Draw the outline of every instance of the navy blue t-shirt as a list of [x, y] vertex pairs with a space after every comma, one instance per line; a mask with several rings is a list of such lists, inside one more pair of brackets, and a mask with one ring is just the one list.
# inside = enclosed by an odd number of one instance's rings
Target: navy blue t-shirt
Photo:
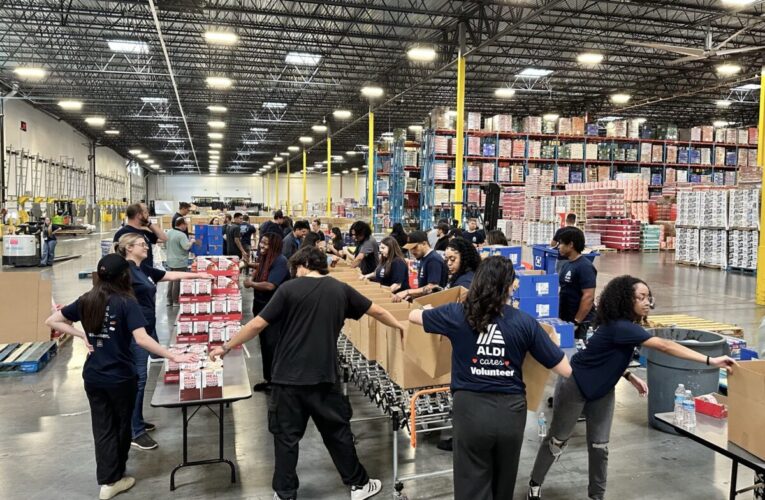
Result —
[[132, 286], [134, 294], [146, 321], [147, 331], [152, 337], [156, 337], [155, 329], [156, 321], [156, 284], [165, 276], [166, 272], [162, 270], [154, 268], [149, 268], [148, 274], [144, 268], [140, 268], [133, 262], [129, 260], [132, 282]]
[[462, 232], [462, 237], [475, 245], [479, 245], [485, 243], [485, 235], [484, 231], [479, 229], [474, 232], [470, 232], [466, 230]]
[[470, 289], [474, 276], [474, 271], [468, 271], [455, 277], [448, 283], [447, 288], [462, 287]]
[[147, 274], [154, 265], [152, 246], [158, 242], [158, 236], [151, 230], [146, 231], [141, 229], [138, 229], [128, 225], [125, 225], [115, 233], [113, 240], [116, 243], [123, 235], [132, 233], [142, 235], [148, 247], [148, 251], [147, 258], [141, 263], [141, 267]]
[[247, 223], [242, 223], [240, 226], [240, 230], [241, 240], [243, 247], [247, 248], [248, 247], [252, 247], [252, 236], [255, 234], [256, 230], [254, 225]]
[[652, 337], [643, 327], [625, 320], [613, 322], [601, 325], [587, 342], [586, 348], [573, 356], [571, 360], [573, 376], [582, 395], [589, 401], [597, 400], [609, 393], [614, 387], [629, 365], [635, 348]]
[[397, 258], [392, 261], [390, 272], [388, 276], [385, 275], [385, 268], [382, 264], [376, 269], [375, 276], [371, 281], [378, 282], [384, 286], [390, 286], [394, 284], [398, 284], [402, 286], [398, 291], [409, 290], [409, 271], [407, 263], [403, 260]]
[[260, 225], [259, 236], [261, 239], [264, 235], [272, 233], [283, 235], [283, 228], [278, 224], [270, 220]]
[[283, 244], [282, 253], [287, 259], [291, 258], [297, 251], [301, 243], [301, 239], [295, 237], [294, 233], [290, 232], [283, 240]]
[[476, 392], [526, 394], [521, 369], [526, 353], [530, 352], [533, 357], [548, 369], [557, 365], [563, 358], [564, 354], [537, 322], [526, 313], [505, 304], [501, 316], [496, 317], [487, 327], [487, 331], [477, 334], [466, 321], [463, 305], [459, 303], [451, 303], [423, 312], [423, 327], [426, 332], [442, 334], [451, 340], [452, 347], [452, 368], [451, 391], [464, 390]]
[[419, 260], [418, 281], [418, 289], [430, 284], [434, 284], [442, 287], [446, 286], [448, 279], [448, 269], [441, 255], [434, 251], [430, 251], [426, 256]]
[[[83, 378], [86, 384], [101, 387], [112, 387], [136, 378], [136, 371], [131, 349], [131, 344], [133, 337], [133, 331], [146, 326], [146, 322], [139, 306], [132, 298], [113, 295], [109, 299], [101, 328], [96, 332], [85, 332], [94, 351], [88, 355], [83, 368]], [[60, 310], [67, 320], [74, 322], [81, 321], [82, 317], [80, 298], [73, 303], [68, 305]]]
[[[579, 307], [583, 293], [582, 290], [596, 288], [597, 271], [589, 260], [584, 257], [580, 257], [575, 260], [567, 260], [563, 265], [559, 274], [560, 294], [559, 318], [565, 321], [573, 322]], [[585, 320], [588, 321], [593, 319], [595, 309], [591, 309]]]
[[[258, 272], [254, 279], [254, 281], [266, 281], [273, 284], [278, 289], [279, 286], [290, 278], [287, 258], [280, 254], [273, 262], [269, 269], [268, 276], [266, 280], [262, 278], [263, 273]], [[254, 291], [253, 300], [253, 311], [256, 316], [258, 314], [254, 312], [257, 308], [258, 312], [267, 304], [276, 291], [276, 288], [272, 291]]]

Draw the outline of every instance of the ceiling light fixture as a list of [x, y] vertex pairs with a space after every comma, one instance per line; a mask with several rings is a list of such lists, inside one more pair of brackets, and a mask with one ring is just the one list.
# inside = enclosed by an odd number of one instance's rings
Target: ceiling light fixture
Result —
[[731, 106], [732, 105], [732, 101], [725, 99], [721, 100], [719, 100], [715, 101], [716, 106], [720, 108], [727, 108]]
[[364, 97], [371, 98], [377, 98], [381, 97], [384, 93], [384, 91], [381, 87], [372, 85], [368, 85], [361, 88], [361, 93]]
[[262, 105], [263, 108], [268, 109], [283, 109], [287, 107], [287, 103], [281, 102], [264, 102]]
[[352, 114], [353, 113], [349, 110], [337, 110], [333, 111], [333, 117], [337, 119], [341, 119], [342, 120], [351, 118]]
[[275, 161], [273, 162], [279, 163], [283, 161], [283, 158], [279, 156], [275, 156], [273, 160]]
[[208, 87], [216, 89], [226, 89], [232, 86], [233, 82], [230, 78], [218, 76], [211, 76], [206, 78], [206, 83]]
[[141, 54], [145, 54], [149, 52], [149, 48], [147, 43], [139, 41], [121, 40], [108, 40], [108, 46], [111, 51], [120, 53]]
[[731, 90], [736, 91], [748, 91], [757, 90], [761, 89], [759, 84], [746, 84], [744, 85], [732, 88]]
[[729, 7], [737, 8], [741, 8], [751, 4], [755, 2], [757, 0], [722, 0], [722, 4]]
[[555, 113], [549, 113], [544, 115], [543, 116], [543, 120], [548, 121], [554, 121], [558, 119], [559, 117], [559, 115]]
[[141, 154], [142, 149], [132, 149], [128, 151], [128, 153], [135, 156]]
[[19, 78], [31, 80], [38, 80], [43, 78], [47, 75], [47, 71], [44, 68], [23, 66], [24, 67], [16, 67], [13, 71]]
[[716, 128], [721, 128], [729, 125], [731, 124], [727, 121], [718, 120], [713, 122], [713, 126]]
[[207, 108], [210, 112], [219, 113], [223, 113], [227, 112], [227, 107], [219, 105], [209, 105], [211, 106], [207, 106]]
[[327, 125], [317, 124], [311, 127], [314, 132], [319, 133], [323, 133], [327, 131]]
[[299, 66], [314, 66], [318, 65], [322, 57], [321, 55], [302, 52], [288, 52], [285, 58], [285, 63], [294, 65]]
[[138, 156], [136, 157], [143, 160], [145, 160], [149, 158], [149, 155], [144, 153], [136, 155]]
[[533, 78], [534, 77], [539, 78], [548, 76], [553, 73], [553, 71], [544, 69], [536, 68], [526, 68], [520, 72], [517, 76], [524, 77], [529, 77]]
[[613, 103], [616, 104], [625, 104], [629, 102], [631, 98], [630, 94], [618, 93], [617, 94], [613, 94], [610, 98]]
[[236, 33], [225, 31], [206, 31], [204, 34], [204, 38], [208, 43], [222, 45], [232, 45], [238, 42], [239, 37]]
[[168, 101], [168, 99], [163, 97], [141, 97], [140, 100], [145, 103], [158, 104], [166, 104]]
[[209, 132], [208, 134], [208, 138], [213, 139], [220, 140], [218, 139], [223, 139], [223, 134], [219, 132]]
[[733, 76], [741, 71], [741, 66], [736, 64], [730, 63], [724, 63], [716, 66], [716, 70], [719, 75], [724, 76]]
[[604, 57], [602, 54], [593, 52], [586, 52], [578, 55], [577, 58], [577, 62], [581, 64], [588, 65], [595, 65], [599, 64], [603, 61]]
[[58, 101], [58, 106], [65, 110], [71, 110], [69, 111], [79, 110], [82, 108], [83, 104], [81, 101], [71, 100]]
[[218, 149], [222, 148], [222, 144], [220, 143], [211, 143], [210, 142], [209, 147], [213, 149]]
[[345, 154], [348, 156], [354, 156], [358, 153], [356, 151], [350, 150], [352, 151], [347, 151]]
[[222, 121], [208, 121], [208, 126], [213, 129], [222, 129], [226, 127], [226, 123]]
[[359, 171], [359, 168], [355, 167], [350, 169], [352, 170], [350, 171], [357, 172]]
[[299, 141], [304, 144], [310, 144], [313, 142], [313, 138], [309, 136], [301, 136], [300, 138], [299, 136]]
[[289, 152], [284, 152], [280, 153], [280, 156], [287, 157], [291, 156]]
[[435, 48], [428, 46], [418, 46], [410, 48], [407, 52], [407, 57], [411, 60], [419, 62], [430, 62], [435, 59], [437, 54]]
[[300, 149], [300, 147], [298, 146], [290, 146], [286, 149], [291, 152], [298, 152]]
[[494, 92], [495, 97], [505, 99], [514, 97], [516, 93], [516, 90], [511, 88], [505, 87], [500, 87], [502, 88], [497, 88]]
[[258, 132], [263, 133], [268, 132], [269, 129], [267, 128], [258, 127], [254, 127], [249, 130], [253, 132]]
[[100, 127], [105, 125], [106, 121], [107, 120], [103, 117], [97, 116], [93, 116], [85, 118], [85, 122], [89, 125], [93, 127]]
[[423, 130], [423, 126], [421, 125], [410, 125], [407, 129], [413, 132], [420, 132]]
[[112, 130], [106, 130], [104, 133], [108, 135], [112, 135], [115, 136], [120, 134], [120, 131], [115, 129], [110, 129]]
[[178, 127], [178, 125], [166, 123], [162, 123], [158, 124], [158, 127], [164, 129], [177, 129]]

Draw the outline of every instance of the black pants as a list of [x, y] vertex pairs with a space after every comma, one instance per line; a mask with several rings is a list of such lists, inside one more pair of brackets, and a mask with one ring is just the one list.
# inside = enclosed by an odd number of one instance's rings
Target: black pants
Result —
[[136, 400], [137, 386], [137, 381], [133, 380], [125, 383], [107, 388], [90, 386], [86, 383], [85, 388], [91, 411], [92, 430], [95, 444], [96, 467], [97, 481], [99, 485], [110, 484], [120, 480], [124, 475], [132, 438], [131, 419]]
[[272, 484], [274, 491], [282, 498], [296, 498], [299, 482], [296, 470], [299, 452], [299, 443], [305, 432], [309, 417], [313, 420], [322, 437], [324, 443], [344, 483], [350, 486], [359, 486], [367, 483], [369, 478], [357, 455], [350, 426], [351, 408], [339, 385], [323, 384], [308, 386], [293, 386], [274, 384], [270, 395], [268, 417], [269, 431], [274, 435], [275, 459], [275, 469]]
[[[264, 380], [270, 384], [273, 361], [277, 343], [278, 343], [278, 336], [279, 326], [276, 324], [270, 324], [267, 328], [263, 330], [259, 336], [261, 351], [262, 368]], [[259, 302], [255, 299], [253, 303], [253, 317], [257, 316], [267, 304]]]
[[523, 438], [526, 419], [526, 405], [525, 396], [493, 393], [480, 393], [461, 390], [454, 393], [453, 414], [453, 462], [454, 496], [455, 500], [503, 500], [513, 498], [514, 490]]

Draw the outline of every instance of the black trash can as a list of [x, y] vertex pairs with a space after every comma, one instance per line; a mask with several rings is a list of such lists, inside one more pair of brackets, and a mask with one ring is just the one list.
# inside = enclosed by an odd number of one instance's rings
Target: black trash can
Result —
[[[653, 349], [643, 347], [642, 351], [647, 360], [647, 374], [649, 390], [648, 401], [648, 416], [650, 425], [659, 430], [670, 433], [676, 433], [671, 427], [655, 419], [655, 413], [674, 412], [674, 394], [678, 384], [683, 384], [686, 390], [690, 390], [694, 397], [700, 395], [718, 391], [719, 387], [719, 368], [678, 358]], [[723, 336], [717, 333], [679, 328], [658, 328], [649, 330], [655, 336], [675, 341], [688, 348], [711, 357], [721, 356], [728, 352], [727, 344]]]

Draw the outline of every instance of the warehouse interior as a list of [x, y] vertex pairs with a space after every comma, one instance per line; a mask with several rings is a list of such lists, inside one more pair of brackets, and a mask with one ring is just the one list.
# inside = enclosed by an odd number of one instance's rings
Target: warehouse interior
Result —
[[[47, 1], [0, 3], [0, 312], [0, 425], [0, 482], [9, 498], [94, 498], [98, 493], [90, 408], [81, 375], [89, 353], [81, 339], [50, 330], [45, 319], [93, 288], [98, 264], [130, 223], [130, 208], [142, 203], [157, 234], [177, 232], [175, 216], [189, 203], [185, 270], [202, 273], [201, 263], [237, 253], [236, 262], [258, 258], [258, 231], [280, 211], [293, 221], [315, 222], [336, 278], [370, 296], [354, 274], [355, 221], [367, 222], [378, 244], [400, 223], [405, 235], [436, 231], [441, 221], [466, 235], [474, 218], [484, 235], [499, 229], [507, 242], [475, 245], [482, 258], [511, 250], [517, 275], [554, 275], [550, 297], [513, 295], [515, 306], [545, 324], [571, 323], [571, 336], [551, 326], [567, 358], [587, 349], [574, 332], [581, 322], [558, 318], [557, 231], [568, 224], [579, 228], [597, 275], [596, 299], [612, 279], [628, 274], [646, 281], [654, 302], [645, 328], [713, 332], [723, 355], [737, 359], [732, 376], [712, 370], [713, 388], [692, 394], [727, 393], [726, 418], [710, 417], [694, 404], [699, 425], [663, 432], [650, 423], [655, 413], [671, 412], [673, 387], [654, 386], [650, 349], [638, 348], [629, 370], [649, 383], [647, 399], [623, 381], [616, 384], [606, 498], [764, 498], [765, 439], [748, 432], [765, 424], [763, 387], [740, 394], [730, 386], [740, 369], [756, 379], [765, 375], [759, 359], [765, 356], [765, 275], [757, 267], [765, 252], [760, 235], [765, 134], [765, 2], [754, 0], [610, 1], [564, 0], [272, 0], [158, 0], [118, 2]], [[168, 384], [168, 364], [149, 362], [143, 412], [158, 448], [131, 447], [126, 469], [137, 482], [119, 497], [276, 498], [269, 393], [250, 388], [265, 377], [260, 340], [250, 340], [243, 351], [248, 395], [209, 403], [178, 400], [175, 405], [157, 402]], [[393, 368], [392, 346], [352, 337], [347, 321], [337, 343], [339, 372], [353, 411], [351, 430], [360, 461], [383, 486], [379, 498], [455, 499], [453, 453], [439, 446], [453, 425], [448, 372], [415, 383]], [[300, 443], [300, 499], [335, 499], [349, 496], [314, 423]], [[580, 421], [543, 486], [544, 499], [588, 498], [588, 444], [586, 422]], [[528, 409], [513, 499], [526, 499], [533, 463], [552, 417], [557, 374], [544, 379], [542, 404]], [[181, 303], [168, 303], [169, 283], [156, 283], [156, 338], [163, 347], [186, 344], [178, 324], [188, 319]], [[254, 295], [244, 263], [234, 272], [214, 275], [233, 279], [238, 311], [220, 317], [246, 326], [253, 318]], [[246, 213], [255, 231], [246, 254], [218, 249], [228, 230], [223, 217]], [[369, 298], [405, 319], [388, 289]], [[411, 288], [417, 288], [419, 258], [404, 249]], [[347, 252], [333, 258], [331, 227], [339, 228]], [[160, 240], [152, 262], [167, 269], [168, 244]], [[192, 464], [219, 453], [236, 473], [234, 482], [225, 463]], [[395, 352], [420, 371], [424, 354]], [[211, 338], [204, 355], [231, 337]], [[679, 368], [690, 378], [708, 367]], [[709, 422], [715, 437], [695, 432]], [[422, 307], [416, 298], [406, 310]]]

